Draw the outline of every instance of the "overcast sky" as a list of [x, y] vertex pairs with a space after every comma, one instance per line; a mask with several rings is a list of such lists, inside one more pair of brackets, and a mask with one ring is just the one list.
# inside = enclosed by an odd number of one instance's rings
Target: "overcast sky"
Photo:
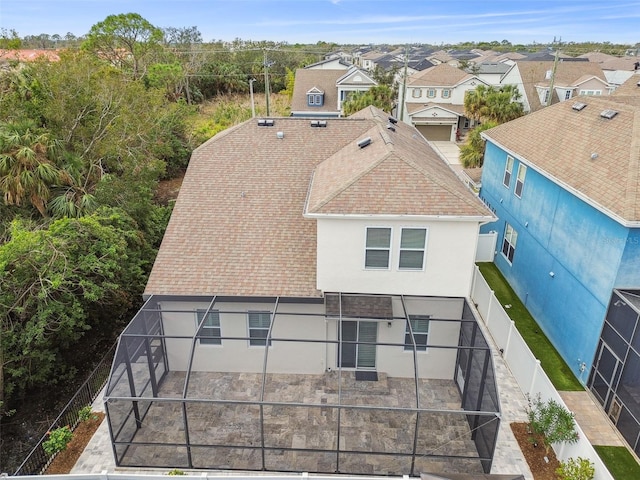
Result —
[[0, 28], [16, 30], [20, 36], [35, 35], [42, 33], [65, 35], [69, 32], [77, 36], [85, 35], [93, 25], [105, 19], [108, 15], [133, 12], [141, 15], [157, 27], [198, 27], [205, 41], [242, 39], [285, 41], [291, 43], [314, 43], [321, 41], [349, 44], [388, 43], [427, 43], [434, 44], [479, 41], [508, 40], [512, 43], [549, 43], [560, 36], [563, 42], [590, 41], [633, 44], [640, 42], [640, 2], [609, 0], [476, 0], [472, 1], [450, 0], [203, 0], [0, 0]]

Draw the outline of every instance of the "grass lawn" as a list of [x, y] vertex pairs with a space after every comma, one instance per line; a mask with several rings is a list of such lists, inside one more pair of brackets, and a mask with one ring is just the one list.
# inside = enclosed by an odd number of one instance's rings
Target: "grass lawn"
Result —
[[514, 321], [518, 330], [533, 353], [540, 361], [542, 367], [556, 389], [560, 391], [575, 391], [584, 390], [584, 388], [543, 332], [502, 275], [494, 263], [479, 263], [478, 265], [482, 274], [495, 294], [499, 302], [503, 305], [511, 305], [511, 308], [505, 309], [510, 318]]
[[603, 446], [594, 446], [596, 451], [603, 461], [615, 480], [640, 479], [640, 465], [625, 447]]

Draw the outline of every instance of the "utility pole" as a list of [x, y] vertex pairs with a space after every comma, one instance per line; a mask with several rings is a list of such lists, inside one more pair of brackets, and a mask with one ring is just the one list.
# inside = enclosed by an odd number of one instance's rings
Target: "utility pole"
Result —
[[403, 122], [404, 108], [406, 92], [407, 75], [408, 67], [408, 45], [406, 45], [405, 50], [405, 59], [403, 77], [402, 94], [400, 99], [400, 103], [399, 120]]
[[552, 69], [549, 90], [549, 94], [547, 99], [546, 106], [550, 106], [552, 101], [553, 91], [554, 87], [554, 83], [556, 72], [559, 56], [559, 48], [556, 48], [553, 67]]
[[269, 65], [267, 59], [267, 51], [265, 48], [264, 53], [264, 60], [263, 58], [264, 66], [265, 85], [266, 107], [266, 116], [269, 117], [270, 115], [270, 97], [269, 80], [268, 69]]
[[252, 114], [252, 118], [255, 118], [255, 110], [254, 95], [253, 84], [256, 80], [254, 78], [250, 78], [252, 79], [249, 79], [250, 89], [250, 95]]

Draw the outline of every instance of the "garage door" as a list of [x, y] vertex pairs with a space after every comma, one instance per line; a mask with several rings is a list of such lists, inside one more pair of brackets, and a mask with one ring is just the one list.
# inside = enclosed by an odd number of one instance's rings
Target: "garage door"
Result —
[[452, 125], [417, 125], [416, 127], [420, 132], [423, 136], [429, 140], [436, 141], [450, 141], [451, 137]]

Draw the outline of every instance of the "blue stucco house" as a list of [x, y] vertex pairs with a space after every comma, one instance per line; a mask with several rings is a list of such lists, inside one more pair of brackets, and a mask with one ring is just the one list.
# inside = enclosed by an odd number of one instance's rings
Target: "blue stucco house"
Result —
[[640, 454], [640, 259], [640, 86], [637, 74], [632, 85], [609, 97], [581, 97], [549, 107], [486, 131], [483, 135], [486, 145], [480, 196], [500, 220], [482, 227], [484, 232], [498, 232], [495, 263], [579, 379], [590, 389], [633, 448]]

